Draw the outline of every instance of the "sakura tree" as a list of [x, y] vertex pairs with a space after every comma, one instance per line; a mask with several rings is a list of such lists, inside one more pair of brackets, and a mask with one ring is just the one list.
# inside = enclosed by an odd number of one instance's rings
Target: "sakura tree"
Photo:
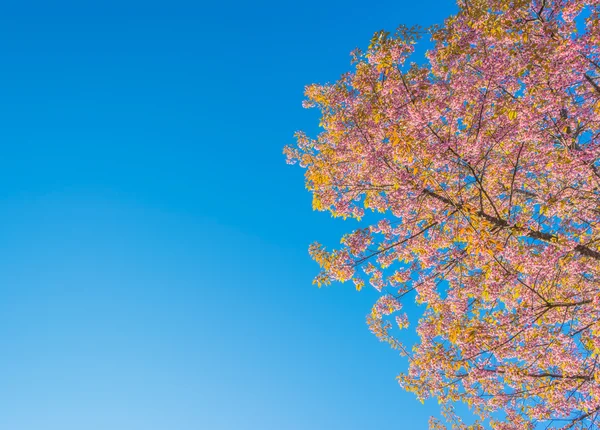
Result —
[[[377, 32], [366, 52], [353, 52], [353, 70], [333, 84], [307, 86], [305, 106], [320, 108], [322, 132], [314, 139], [298, 132], [296, 145], [285, 149], [289, 163], [299, 162], [306, 171], [306, 185], [313, 196], [313, 209], [331, 212], [332, 216], [367, 220], [366, 209], [379, 213], [377, 220], [342, 237], [340, 249], [329, 251], [316, 242], [309, 251], [323, 269], [314, 281], [320, 285], [351, 280], [359, 291], [367, 282], [382, 293], [367, 320], [372, 332], [408, 358], [408, 372], [397, 377], [401, 385], [421, 399], [436, 397], [444, 406], [453, 428], [531, 429], [536, 428], [600, 428], [600, 104], [600, 0], [460, 0], [458, 14], [447, 19], [444, 25], [425, 30], [401, 28], [393, 35]], [[401, 307], [404, 300], [415, 300], [425, 311], [415, 326], [420, 340], [410, 351], [392, 331], [408, 328], [409, 322]], [[425, 67], [409, 62], [414, 46], [425, 33], [435, 42]], [[466, 402], [480, 419], [474, 426], [464, 426], [451, 410], [456, 402]], [[432, 428], [444, 428], [440, 422], [432, 420]]]

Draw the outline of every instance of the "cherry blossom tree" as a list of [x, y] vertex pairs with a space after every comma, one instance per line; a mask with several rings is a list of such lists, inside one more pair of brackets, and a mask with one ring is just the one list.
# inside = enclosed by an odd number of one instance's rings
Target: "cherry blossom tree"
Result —
[[[441, 402], [452, 428], [532, 429], [537, 428], [600, 428], [600, 102], [600, 0], [460, 0], [458, 13], [441, 26], [425, 29], [401, 27], [395, 34], [377, 32], [367, 50], [353, 52], [353, 69], [333, 84], [307, 86], [305, 106], [320, 109], [322, 131], [315, 139], [298, 132], [296, 145], [284, 149], [289, 161], [306, 168], [306, 186], [313, 196], [313, 208], [341, 218], [356, 218], [367, 225], [342, 237], [340, 249], [330, 250], [315, 242], [309, 252], [323, 269], [314, 281], [320, 285], [351, 280], [359, 291], [368, 283], [382, 293], [367, 320], [372, 332], [408, 358], [408, 371], [398, 377], [400, 385], [422, 399], [434, 397]], [[410, 326], [401, 306], [408, 299], [422, 305], [423, 315], [415, 324], [419, 342], [410, 350], [393, 331]], [[435, 45], [427, 54], [427, 66], [409, 62], [415, 46], [425, 34]], [[451, 408], [457, 401], [467, 404], [479, 418], [472, 426], [463, 425]], [[432, 428], [445, 428], [442, 423], [432, 419]]]

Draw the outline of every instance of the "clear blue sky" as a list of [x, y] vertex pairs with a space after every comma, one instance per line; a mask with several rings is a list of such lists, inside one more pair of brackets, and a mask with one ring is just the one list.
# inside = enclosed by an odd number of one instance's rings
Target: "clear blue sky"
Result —
[[439, 22], [455, 8], [447, 1], [330, 1], [276, 2], [88, 1], [35, 2], [4, 1], [0, 26], [0, 428], [9, 430], [384, 429], [425, 429], [427, 418], [438, 406], [422, 405], [399, 388], [394, 378], [405, 366], [401, 358], [369, 333], [364, 320], [376, 295], [371, 291], [355, 292], [350, 285], [318, 289], [310, 284], [318, 268], [306, 255], [309, 242], [335, 243], [352, 225], [311, 210], [311, 197], [304, 188], [301, 168], [285, 165], [282, 148], [299, 128], [315, 134], [318, 114], [300, 108], [304, 84], [331, 81], [350, 68], [348, 53], [357, 46], [366, 47], [373, 32], [406, 24]]

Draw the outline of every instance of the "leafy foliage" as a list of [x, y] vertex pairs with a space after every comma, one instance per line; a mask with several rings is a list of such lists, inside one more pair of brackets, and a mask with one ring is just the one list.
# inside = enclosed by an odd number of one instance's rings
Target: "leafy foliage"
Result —
[[[320, 109], [323, 132], [314, 139], [298, 132], [297, 145], [285, 148], [289, 163], [299, 162], [306, 170], [306, 186], [313, 196], [313, 209], [327, 211], [336, 216], [361, 219], [367, 209], [384, 214], [385, 219], [344, 236], [341, 249], [330, 251], [315, 243], [309, 252], [324, 270], [315, 278], [318, 285], [352, 280], [359, 291], [367, 282], [383, 293], [368, 318], [371, 331], [409, 358], [409, 371], [397, 377], [402, 386], [422, 399], [434, 396], [443, 404], [454, 428], [480, 428], [485, 423], [496, 429], [559, 428], [596, 428], [600, 413], [600, 95], [600, 0], [463, 0], [456, 15], [447, 19], [444, 25], [426, 30], [401, 28], [393, 35], [377, 32], [366, 52], [353, 52], [354, 70], [332, 84], [307, 86], [305, 106]], [[410, 352], [390, 333], [394, 316], [400, 328], [408, 327], [407, 316], [401, 313], [401, 301], [411, 297], [427, 308], [415, 327], [421, 341]], [[425, 32], [435, 42], [426, 67], [408, 62], [415, 45]], [[458, 400], [469, 405], [482, 421], [468, 427], [459, 421], [450, 406]], [[442, 425], [432, 419], [433, 429]]]

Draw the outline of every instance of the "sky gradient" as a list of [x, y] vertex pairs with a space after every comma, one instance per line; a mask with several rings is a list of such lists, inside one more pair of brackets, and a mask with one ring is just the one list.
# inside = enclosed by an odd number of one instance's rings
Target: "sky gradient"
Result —
[[282, 150], [298, 129], [317, 134], [318, 112], [301, 109], [304, 84], [332, 81], [350, 69], [350, 50], [367, 46], [373, 32], [402, 24], [438, 24], [455, 9], [450, 2], [353, 2], [311, 0], [303, 2], [172, 2], [143, 1], [6, 2], [0, 17], [0, 342], [0, 428], [13, 430], [378, 429], [426, 429], [429, 415], [438, 413], [436, 404], [421, 404], [399, 388], [394, 378], [405, 366], [403, 359], [369, 333], [364, 320], [377, 294], [369, 289], [358, 293], [348, 284], [319, 289], [310, 284], [318, 269], [306, 250], [313, 240], [334, 245], [354, 224], [313, 212], [300, 167], [286, 166]]

